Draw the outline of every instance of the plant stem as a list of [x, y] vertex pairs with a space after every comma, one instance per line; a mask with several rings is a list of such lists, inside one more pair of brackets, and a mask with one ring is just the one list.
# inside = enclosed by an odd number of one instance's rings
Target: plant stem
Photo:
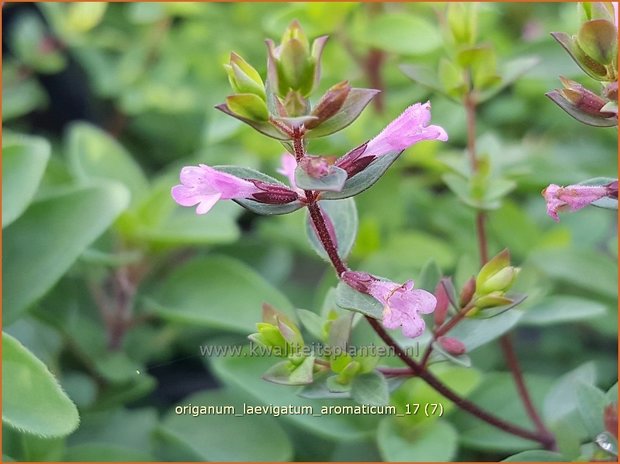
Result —
[[[500, 344], [504, 357], [513, 377], [520, 399], [527, 413], [538, 432], [540, 437], [546, 439], [548, 449], [556, 449], [555, 438], [545, 426], [533, 403], [531, 396], [524, 381], [523, 375], [510, 336], [506, 334], [500, 338]], [[471, 90], [464, 98], [464, 104], [466, 112], [467, 128], [467, 147], [472, 173], [477, 173], [479, 166], [476, 150], [476, 100]], [[485, 213], [477, 210], [476, 217], [476, 233], [478, 244], [481, 266], [488, 262], [488, 245], [485, 222], [486, 218]]]
[[[444, 384], [424, 367], [411, 358], [385, 330], [379, 321], [366, 315], [367, 321], [379, 336], [397, 355], [409, 368], [411, 372], [398, 371], [398, 375], [417, 375], [438, 392], [451, 401], [458, 407], [480, 419], [506, 432], [520, 437], [538, 442], [547, 449], [551, 449], [554, 444], [552, 437], [527, 430], [517, 425], [512, 424], [483, 410], [473, 403], [460, 396]], [[338, 254], [337, 249], [331, 238], [317, 201], [317, 193], [307, 190], [306, 194], [310, 218], [313, 223], [319, 239], [339, 277], [348, 269]], [[300, 159], [305, 155], [303, 147], [303, 135], [296, 130], [293, 142], [296, 158]]]
[[418, 376], [442, 395], [453, 402], [457, 407], [494, 426], [506, 432], [520, 437], [538, 442], [546, 448], [550, 449], [553, 445], [553, 437], [551, 437], [527, 430], [517, 425], [512, 424], [483, 410], [473, 403], [460, 396], [455, 392], [450, 389], [431, 373], [407, 355], [385, 330], [378, 321], [368, 316], [365, 317], [375, 331], [387, 345], [393, 348], [398, 357]]
[[509, 335], [504, 335], [500, 340], [500, 344], [505, 358], [512, 372], [518, 391], [528, 415], [541, 435], [544, 434], [551, 436], [553, 438], [550, 433], [546, 428], [538, 414], [528, 392], [518, 361], [514, 348]]

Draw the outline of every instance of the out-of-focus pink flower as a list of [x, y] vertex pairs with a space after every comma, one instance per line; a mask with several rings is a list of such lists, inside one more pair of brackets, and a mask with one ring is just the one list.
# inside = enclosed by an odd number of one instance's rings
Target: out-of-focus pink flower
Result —
[[293, 189], [297, 189], [295, 178], [295, 170], [297, 166], [297, 162], [295, 158], [296, 157], [289, 153], [284, 153], [281, 157], [281, 166], [277, 170], [277, 172], [287, 177], [290, 185]]
[[247, 199], [268, 204], [286, 204], [298, 199], [297, 193], [283, 186], [269, 183], [254, 179], [243, 179], [230, 174], [219, 171], [204, 164], [197, 166], [187, 166], [182, 169], [180, 175], [181, 184], [172, 187], [171, 194], [174, 200], [182, 206], [191, 207], [197, 205], [196, 214], [205, 214], [213, 207], [218, 200], [236, 199]]
[[575, 185], [571, 185], [564, 187], [552, 184], [543, 190], [542, 194], [547, 204], [547, 214], [557, 222], [559, 222], [558, 212], [563, 211], [577, 211], [600, 199], [607, 197], [617, 198], [617, 181], [606, 185], [597, 186]]
[[441, 126], [429, 125], [431, 117], [431, 105], [429, 101], [423, 104], [419, 103], [410, 106], [397, 118], [388, 125], [381, 133], [365, 144], [352, 150], [337, 160], [335, 164], [348, 172], [350, 178], [363, 170], [378, 157], [395, 152], [400, 152], [414, 144], [426, 140], [448, 141], [448, 137], [446, 132]]
[[371, 274], [360, 272], [346, 271], [341, 276], [342, 280], [351, 287], [361, 292], [368, 294], [383, 304], [383, 326], [392, 329], [402, 326], [403, 335], [412, 338], [420, 336], [425, 328], [425, 323], [420, 314], [428, 314], [434, 311], [437, 299], [430, 293], [421, 289], [414, 289], [414, 282], [410, 280], [401, 285], [390, 281], [381, 280]]

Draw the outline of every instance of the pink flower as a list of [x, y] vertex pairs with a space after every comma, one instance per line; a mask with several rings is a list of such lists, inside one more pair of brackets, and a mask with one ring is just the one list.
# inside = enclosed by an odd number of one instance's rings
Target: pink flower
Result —
[[174, 200], [180, 205], [189, 207], [197, 205], [196, 214], [206, 214], [218, 200], [231, 200], [247, 199], [268, 204], [286, 204], [298, 199], [298, 194], [284, 186], [268, 183], [254, 179], [243, 179], [230, 174], [219, 171], [204, 164], [197, 166], [187, 166], [182, 169], [180, 175], [181, 184], [173, 187], [171, 193]]
[[366, 147], [365, 155], [381, 156], [394, 151], [401, 151], [418, 142], [425, 140], [433, 140], [448, 141], [448, 136], [444, 129], [439, 126], [432, 125], [428, 125], [431, 118], [431, 105], [429, 101], [424, 104], [417, 103], [409, 107], [397, 118], [393, 121], [378, 135], [369, 142]]
[[431, 119], [430, 102], [423, 104], [417, 103], [409, 107], [397, 118], [388, 125], [383, 131], [370, 141], [352, 150], [337, 160], [335, 164], [348, 172], [350, 178], [363, 170], [378, 157], [396, 152], [400, 152], [412, 145], [423, 140], [433, 140], [448, 141], [448, 136], [444, 129], [439, 126], [428, 125]]
[[277, 169], [277, 172], [287, 177], [290, 185], [293, 189], [298, 190], [295, 179], [295, 170], [297, 166], [297, 162], [295, 158], [296, 157], [289, 153], [284, 153], [281, 158], [281, 167]]
[[613, 182], [609, 184], [600, 186], [570, 185], [566, 187], [562, 187], [552, 184], [543, 190], [542, 194], [546, 201], [547, 205], [547, 214], [557, 222], [559, 222], [558, 212], [568, 210], [573, 212], [579, 210], [600, 199], [606, 197], [610, 197], [617, 198], [617, 182]]
[[390, 281], [381, 280], [370, 274], [362, 272], [345, 271], [341, 277], [344, 282], [353, 288], [363, 293], [369, 294], [383, 305], [383, 325], [388, 328], [395, 329], [401, 326], [404, 335], [411, 338], [419, 337], [425, 329], [425, 323], [420, 314], [428, 314], [434, 311], [437, 299], [430, 293], [421, 289], [413, 289], [414, 283], [410, 280], [401, 285]]

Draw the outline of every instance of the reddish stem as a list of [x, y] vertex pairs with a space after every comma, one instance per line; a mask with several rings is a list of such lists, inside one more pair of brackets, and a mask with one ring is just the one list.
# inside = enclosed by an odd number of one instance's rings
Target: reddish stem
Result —
[[[541, 438], [547, 441], [548, 445], [548, 449], [555, 449], [556, 445], [554, 436], [547, 430], [534, 406], [529, 392], [525, 384], [522, 372], [511, 339], [507, 333], [500, 338], [500, 343], [504, 357], [514, 379], [520, 399], [526, 411], [536, 428]], [[466, 112], [467, 126], [467, 149], [469, 156], [472, 172], [475, 174], [479, 167], [476, 151], [476, 102], [472, 92], [469, 92], [464, 99], [464, 104]], [[488, 244], [486, 232], [485, 221], [486, 217], [484, 212], [478, 211], [476, 215], [476, 232], [480, 257], [481, 267], [488, 262]]]

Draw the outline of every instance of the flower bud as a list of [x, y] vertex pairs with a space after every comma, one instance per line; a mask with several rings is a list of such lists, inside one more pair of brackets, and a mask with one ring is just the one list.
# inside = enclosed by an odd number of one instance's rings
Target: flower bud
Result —
[[321, 37], [315, 40], [311, 49], [305, 34], [298, 21], [293, 21], [284, 33], [280, 45], [276, 46], [272, 40], [267, 40], [268, 54], [268, 75], [272, 85], [280, 97], [285, 97], [291, 89], [299, 92], [304, 97], [309, 96], [318, 84], [320, 72], [320, 60], [327, 37]]
[[577, 43], [584, 53], [601, 65], [609, 65], [616, 56], [617, 50], [617, 30], [615, 24], [605, 19], [595, 19], [582, 24], [577, 36]]
[[466, 348], [464, 344], [459, 340], [455, 338], [443, 336], [438, 338], [438, 341], [441, 347], [448, 353], [457, 356], [464, 354], [466, 352]]
[[443, 324], [446, 318], [449, 304], [449, 298], [443, 283], [443, 279], [436, 286], [434, 294], [437, 301], [434, 313], [433, 312], [435, 326], [439, 326]]
[[228, 75], [229, 81], [231, 86], [236, 93], [246, 93], [255, 94], [263, 100], [265, 100], [265, 87], [259, 73], [240, 56], [233, 52], [231, 52], [229, 64], [225, 65], [224, 66]]
[[476, 293], [477, 295], [481, 294], [485, 282], [500, 271], [510, 265], [510, 254], [508, 250], [504, 249], [484, 265], [479, 272], [476, 278]]
[[[475, 303], [475, 307], [478, 309], [482, 309], [496, 307], [511, 304], [513, 300], [505, 296], [503, 292], [499, 291], [496, 291], [489, 294], [476, 298]], [[467, 314], [470, 315], [475, 315], [474, 311]]]
[[564, 89], [560, 90], [561, 95], [582, 112], [592, 115], [606, 117], [613, 116], [613, 113], [602, 113], [601, 110], [607, 101], [584, 87], [580, 84], [574, 81], [561, 77], [560, 78]]
[[285, 204], [290, 203], [299, 199], [298, 193], [285, 186], [265, 182], [255, 179], [247, 179], [257, 187], [258, 191], [254, 193], [248, 198], [265, 204]]
[[230, 96], [226, 98], [226, 105], [229, 111], [242, 118], [253, 121], [269, 121], [269, 112], [266, 103], [258, 96], [252, 93], [244, 93]]
[[510, 265], [510, 255], [509, 250], [505, 249], [494, 257], [482, 267], [475, 280], [475, 292], [473, 296], [475, 305], [478, 310], [486, 308], [501, 306], [512, 303], [514, 301], [504, 295], [512, 286], [520, 270], [520, 269]]
[[327, 175], [329, 171], [329, 163], [325, 158], [317, 156], [306, 156], [299, 161], [299, 165], [310, 177], [315, 178], [319, 178], [323, 177]]
[[501, 270], [485, 281], [480, 289], [480, 293], [484, 294], [499, 291], [507, 291], [512, 285], [521, 269], [510, 266]]
[[257, 323], [256, 325], [258, 332], [248, 336], [249, 339], [264, 346], [274, 348], [278, 348], [280, 353], [284, 356], [294, 355], [296, 349], [303, 346], [304, 342], [299, 329], [292, 320], [283, 314], [276, 311], [271, 305], [263, 304], [263, 322]]
[[320, 125], [320, 124], [336, 114], [342, 107], [350, 92], [351, 87], [347, 81], [343, 81], [331, 87], [322, 97], [310, 115], [317, 116], [317, 119], [309, 122], [305, 125], [307, 129], [311, 129]]
[[459, 302], [461, 308], [468, 304], [471, 300], [476, 290], [476, 281], [472, 276], [466, 283], [463, 288], [459, 297]]

